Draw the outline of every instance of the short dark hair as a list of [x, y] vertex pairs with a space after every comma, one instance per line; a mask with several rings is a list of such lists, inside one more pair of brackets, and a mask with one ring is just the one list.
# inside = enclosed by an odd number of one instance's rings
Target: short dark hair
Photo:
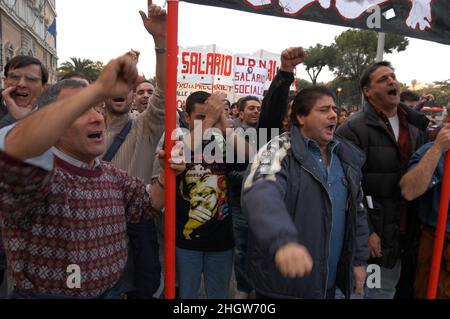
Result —
[[238, 100], [237, 104], [240, 112], [243, 112], [248, 101], [258, 101], [256, 102], [261, 103], [260, 99], [258, 97], [249, 95], [250, 96], [246, 96]]
[[200, 104], [204, 104], [206, 101], [211, 95], [212, 94], [202, 91], [198, 91], [194, 92], [190, 95], [189, 96], [186, 101], [186, 111], [190, 116], [194, 110], [194, 106], [196, 103]]
[[310, 112], [317, 100], [322, 97], [327, 96], [331, 97], [334, 101], [336, 100], [334, 94], [330, 90], [325, 87], [321, 86], [311, 86], [301, 90], [295, 97], [293, 102], [291, 116], [291, 120], [294, 125], [299, 126], [297, 119], [297, 115], [307, 116]]
[[63, 74], [62, 75], [60, 79], [60, 80], [73, 79], [74, 77], [78, 77], [83, 79], [87, 81], [89, 82], [87, 83], [91, 83], [91, 81], [88, 77], [88, 76], [81, 72], [77, 71], [70, 71]]
[[82, 88], [87, 87], [86, 83], [78, 80], [72, 79], [67, 79], [60, 81], [55, 84], [50, 86], [42, 93], [37, 102], [38, 109], [55, 102], [57, 100], [60, 93], [63, 89], [70, 88]]
[[385, 66], [383, 67], [388, 67], [392, 69], [393, 70], [395, 70], [392, 66], [390, 62], [386, 61], [380, 61], [382, 62], [377, 62], [372, 64], [364, 70], [360, 80], [360, 88], [363, 93], [363, 88], [371, 84], [371, 77], [372, 73], [376, 71], [379, 68]]
[[48, 77], [49, 77], [47, 68], [46, 68], [40, 60], [31, 56], [22, 55], [18, 55], [13, 58], [5, 65], [4, 74], [5, 77], [8, 77], [8, 73], [10, 69], [16, 69], [28, 66], [29, 65], [37, 65], [40, 67], [41, 73], [41, 80], [42, 84], [46, 84], [48, 81]]
[[400, 100], [401, 102], [408, 101], [419, 101], [420, 99], [420, 95], [412, 91], [408, 90], [405, 91], [401, 92], [400, 96]]

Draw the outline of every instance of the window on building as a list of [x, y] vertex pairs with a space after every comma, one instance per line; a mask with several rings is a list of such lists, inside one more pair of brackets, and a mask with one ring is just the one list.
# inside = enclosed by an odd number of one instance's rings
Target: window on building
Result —
[[57, 59], [56, 57], [52, 55], [51, 58], [51, 65], [52, 69], [56, 69], [57, 67]]

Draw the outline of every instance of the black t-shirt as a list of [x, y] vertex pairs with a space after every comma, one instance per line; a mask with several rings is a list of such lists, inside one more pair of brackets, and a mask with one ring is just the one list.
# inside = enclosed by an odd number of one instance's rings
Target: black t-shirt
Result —
[[177, 247], [185, 249], [203, 251], [221, 251], [228, 250], [233, 248], [233, 236], [227, 177], [226, 178], [227, 166], [225, 163], [208, 163], [203, 159], [201, 163], [191, 163], [187, 164], [187, 169], [181, 174], [177, 178], [176, 239], [176, 243]]

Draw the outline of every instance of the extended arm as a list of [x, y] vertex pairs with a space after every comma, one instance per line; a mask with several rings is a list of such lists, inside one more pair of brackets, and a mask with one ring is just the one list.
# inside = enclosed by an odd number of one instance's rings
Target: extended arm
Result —
[[125, 94], [133, 87], [138, 80], [139, 76], [136, 68], [137, 56], [135, 52], [131, 52], [111, 61], [101, 73], [98, 79], [95, 83], [75, 94], [66, 98], [59, 100], [32, 114], [26, 118], [10, 131], [5, 140], [5, 152], [16, 158], [23, 160], [35, 157], [40, 155], [56, 143], [60, 137], [71, 124], [81, 115], [95, 105], [109, 97], [117, 96]]
[[303, 62], [305, 57], [304, 51], [300, 46], [295, 48], [289, 48], [283, 51], [281, 55], [281, 64], [280, 69], [272, 83], [266, 95], [263, 100], [258, 127], [270, 129], [273, 128], [277, 128], [281, 129], [283, 120], [287, 114], [289, 90], [290, 86], [294, 80], [294, 71], [297, 65]]
[[[403, 176], [400, 182], [400, 186], [402, 191], [402, 195], [408, 200], [412, 200], [422, 195], [427, 191], [433, 175], [443, 154], [450, 149], [450, 124], [446, 124], [441, 130], [437, 136], [435, 141], [422, 158], [414, 167]], [[414, 160], [415, 156], [410, 160]]]
[[147, 15], [142, 11], [139, 12], [142, 18], [143, 24], [147, 31], [151, 34], [153, 38], [156, 51], [156, 83], [158, 88], [163, 91], [165, 90], [166, 80], [166, 55], [165, 51], [166, 47], [167, 23], [167, 14], [165, 10], [155, 4], [153, 4], [151, 0], [148, 0], [148, 11]]

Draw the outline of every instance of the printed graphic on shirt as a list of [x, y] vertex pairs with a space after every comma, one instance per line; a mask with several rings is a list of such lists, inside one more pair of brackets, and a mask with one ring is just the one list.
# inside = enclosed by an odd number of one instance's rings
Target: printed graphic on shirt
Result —
[[201, 228], [214, 223], [220, 222], [226, 218], [229, 214], [228, 200], [227, 195], [227, 185], [225, 177], [225, 172], [222, 164], [197, 164], [186, 170], [186, 172], [181, 181], [179, 191], [183, 198], [189, 204], [187, 221], [184, 225], [183, 232], [183, 237], [188, 240], [201, 236]]

